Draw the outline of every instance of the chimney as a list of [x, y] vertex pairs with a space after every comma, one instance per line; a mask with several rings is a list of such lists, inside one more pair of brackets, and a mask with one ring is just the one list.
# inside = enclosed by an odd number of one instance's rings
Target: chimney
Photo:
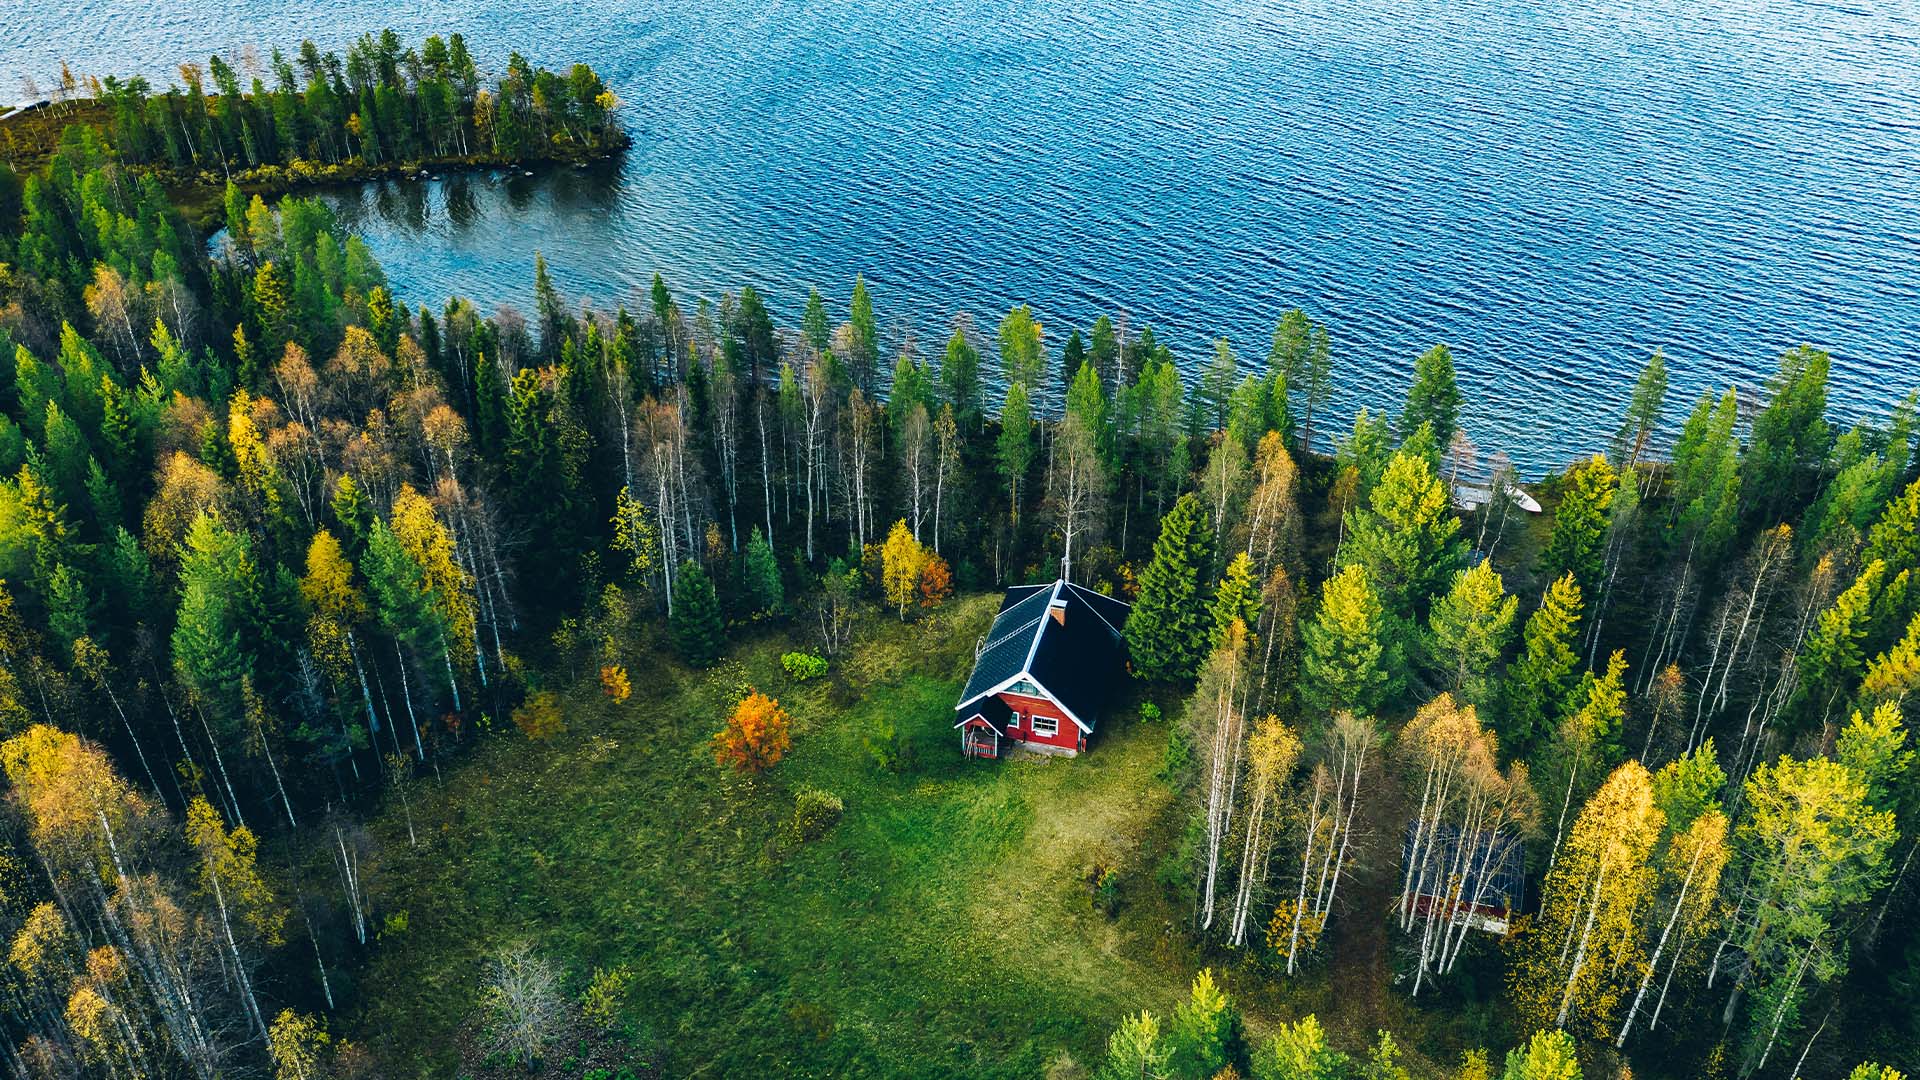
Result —
[[1055, 622], [1064, 626], [1066, 620], [1067, 600], [1062, 597], [1056, 597], [1049, 603], [1049, 613]]

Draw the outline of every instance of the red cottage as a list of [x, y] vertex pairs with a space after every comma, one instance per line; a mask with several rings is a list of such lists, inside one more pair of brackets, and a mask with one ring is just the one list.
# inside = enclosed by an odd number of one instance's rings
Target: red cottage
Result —
[[1101, 710], [1126, 677], [1126, 649], [1121, 633], [1130, 609], [1127, 604], [1062, 580], [1050, 585], [1010, 587], [992, 627], [976, 650], [976, 665], [955, 708], [962, 749], [969, 756], [998, 757], [1016, 743], [1040, 751], [1072, 756], [1084, 750]]

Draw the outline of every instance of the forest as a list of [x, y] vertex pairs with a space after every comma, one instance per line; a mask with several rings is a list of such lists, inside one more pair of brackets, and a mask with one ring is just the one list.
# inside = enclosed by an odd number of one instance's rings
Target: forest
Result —
[[[864, 278], [783, 326], [751, 284], [714, 298], [677, 296], [665, 280], [609, 310], [559, 293], [535, 251], [533, 311], [396, 295], [371, 251], [300, 185], [365, 170], [583, 160], [624, 146], [617, 99], [585, 63], [556, 74], [513, 58], [485, 80], [458, 35], [407, 47], [389, 32], [329, 54], [306, 42], [250, 79], [218, 56], [165, 91], [111, 77], [37, 111], [0, 166], [0, 739], [7, 839], [0, 849], [0, 1059], [10, 1077], [861, 1075], [1330, 1078], [1898, 1077], [1920, 1059], [1920, 779], [1909, 738], [1920, 675], [1920, 499], [1914, 396], [1851, 427], [1829, 417], [1830, 356], [1811, 345], [1785, 350], [1767, 382], [1673, 402], [1660, 353], [1619, 393], [1620, 421], [1558, 475], [1525, 479], [1466, 432], [1501, 403], [1464, 399], [1444, 344], [1412, 358], [1405, 395], [1335, 419], [1336, 330], [1297, 309], [1278, 314], [1270, 341], [1183, 358], [1121, 312], [1063, 331], [1022, 304], [991, 321], [935, 311], [880, 313]], [[950, 710], [1003, 587], [1061, 577], [1131, 602], [1125, 706], [1078, 761], [961, 762]], [[1003, 896], [1067, 913], [1043, 942], [978, 922]], [[1524, 899], [1497, 935], [1475, 922], [1494, 864], [1515, 866]], [[182, 208], [217, 199], [216, 238]]]

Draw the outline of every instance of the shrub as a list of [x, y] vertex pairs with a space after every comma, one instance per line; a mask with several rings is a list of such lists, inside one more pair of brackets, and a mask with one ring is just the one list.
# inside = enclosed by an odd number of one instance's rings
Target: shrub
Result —
[[581, 1014], [586, 1021], [601, 1030], [610, 1030], [617, 1024], [621, 1005], [634, 980], [634, 974], [629, 967], [622, 965], [609, 969], [596, 969], [588, 986], [580, 998]]
[[825, 675], [830, 665], [825, 659], [812, 653], [795, 651], [783, 654], [781, 658], [782, 668], [797, 682], [804, 682]]
[[565, 731], [566, 726], [558, 695], [551, 691], [538, 691], [529, 695], [523, 703], [512, 712], [512, 720], [531, 740], [543, 741]]
[[1117, 911], [1119, 904], [1120, 875], [1116, 867], [1097, 865], [1092, 875], [1092, 907], [1103, 914], [1111, 916]]
[[1163, 718], [1162, 710], [1158, 704], [1148, 701], [1141, 704], [1140, 715], [1142, 721], [1149, 723], [1159, 723]]
[[803, 842], [815, 840], [824, 835], [841, 818], [844, 808], [841, 798], [831, 792], [806, 786], [796, 794], [793, 822], [797, 834]]
[[757, 773], [777, 763], [791, 747], [790, 717], [775, 699], [755, 691], [740, 701], [729, 717], [725, 727], [713, 736], [717, 764], [730, 765], [739, 771]]
[[602, 666], [600, 670], [600, 681], [604, 694], [615, 704], [621, 704], [629, 699], [632, 691], [630, 679], [625, 668], [620, 665], [614, 664]]

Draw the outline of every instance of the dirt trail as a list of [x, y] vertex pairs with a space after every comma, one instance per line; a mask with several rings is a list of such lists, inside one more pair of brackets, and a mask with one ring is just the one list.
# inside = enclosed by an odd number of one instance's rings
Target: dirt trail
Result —
[[1353, 839], [1353, 859], [1331, 917], [1330, 961], [1343, 1006], [1342, 1013], [1362, 1031], [1387, 1026], [1386, 998], [1392, 973], [1389, 957], [1389, 908], [1398, 897], [1399, 849], [1402, 795], [1389, 772], [1371, 764], [1364, 779], [1365, 793]]

